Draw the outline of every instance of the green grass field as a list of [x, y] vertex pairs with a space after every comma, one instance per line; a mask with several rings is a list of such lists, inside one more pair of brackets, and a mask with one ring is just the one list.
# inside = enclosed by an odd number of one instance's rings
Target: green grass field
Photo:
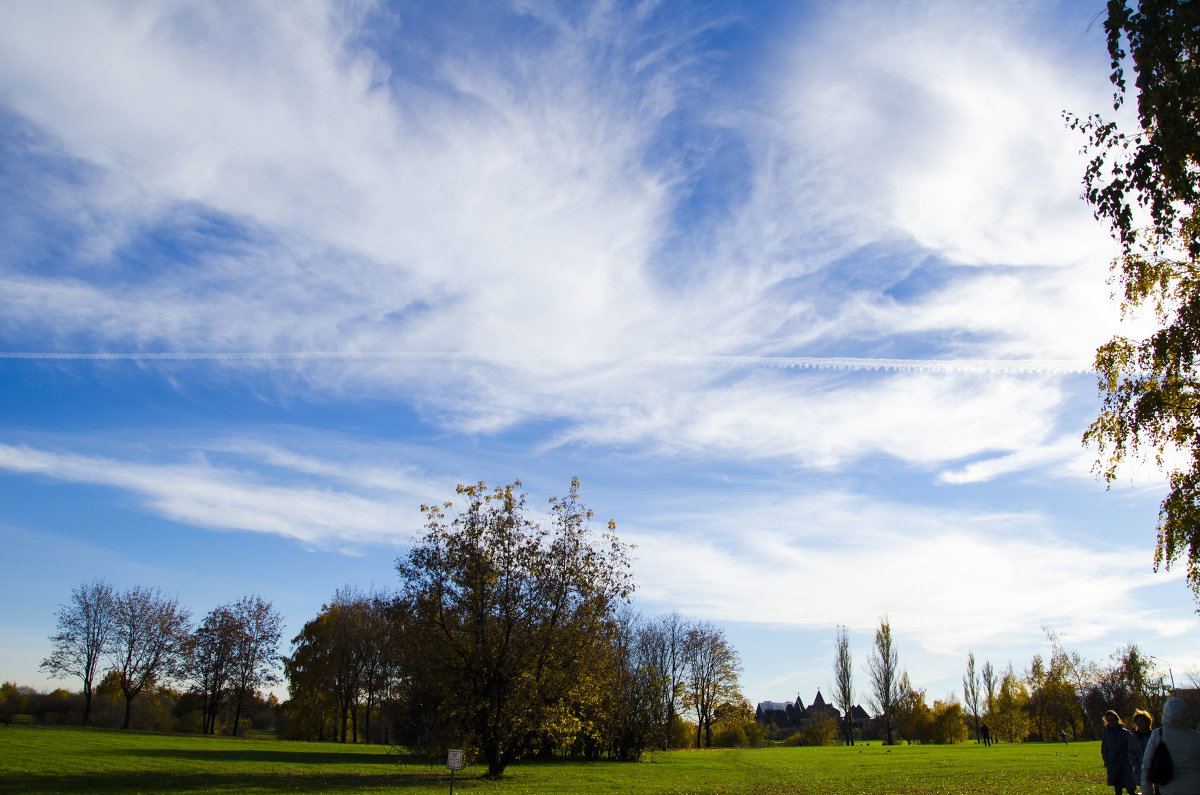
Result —
[[[483, 780], [481, 766], [456, 773], [455, 791], [466, 793], [801, 793], [911, 793], [953, 795], [960, 793], [1107, 793], [1097, 742], [1051, 745], [937, 746], [785, 748], [669, 752], [650, 755], [642, 763], [522, 763], [510, 767], [501, 781]], [[360, 792], [449, 793], [450, 778], [443, 764], [395, 754], [385, 747], [146, 734], [72, 728], [0, 727], [0, 792]]]

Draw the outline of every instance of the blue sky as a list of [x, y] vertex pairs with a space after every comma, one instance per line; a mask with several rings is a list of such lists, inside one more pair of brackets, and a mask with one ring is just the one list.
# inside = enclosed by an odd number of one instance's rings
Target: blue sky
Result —
[[1098, 406], [1091, 352], [1119, 326], [1106, 277], [1114, 246], [1079, 198], [1083, 159], [1060, 114], [1111, 108], [1099, 3], [594, 3], [57, 3], [10, 3], [0, 35], [0, 505], [0, 536], [9, 557], [0, 584], [0, 678], [48, 686], [37, 671], [58, 604], [85, 578], [160, 586], [199, 613], [253, 591], [276, 603], [293, 635], [341, 585], [393, 586], [395, 561], [421, 526], [420, 504], [451, 498], [456, 482], [523, 480], [535, 506], [581, 479], [583, 500], [636, 547], [637, 607], [649, 615], [672, 610], [723, 624], [742, 654], [747, 697], [782, 700], [829, 690], [837, 624], [849, 626], [862, 699], [872, 629], [887, 614], [910, 678], [938, 698], [957, 690], [968, 653], [1019, 669], [1047, 648], [1044, 626], [1096, 661], [1132, 640], [1177, 673], [1200, 670], [1193, 602], [1178, 572], [1151, 572], [1160, 473], [1136, 464], [1107, 492], [1079, 439]]

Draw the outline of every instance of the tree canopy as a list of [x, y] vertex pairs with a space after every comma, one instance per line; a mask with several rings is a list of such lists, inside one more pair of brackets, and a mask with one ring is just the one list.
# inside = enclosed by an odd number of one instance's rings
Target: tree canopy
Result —
[[1085, 196], [1097, 218], [1108, 223], [1123, 252], [1113, 264], [1113, 280], [1119, 284], [1123, 315], [1150, 311], [1159, 329], [1141, 340], [1117, 335], [1098, 349], [1095, 362], [1102, 399], [1102, 409], [1083, 437], [1099, 451], [1098, 470], [1111, 484], [1121, 463], [1129, 457], [1150, 454], [1165, 471], [1169, 488], [1160, 508], [1155, 565], [1168, 568], [1186, 552], [1187, 577], [1194, 592], [1200, 597], [1200, 427], [1196, 422], [1200, 385], [1196, 354], [1200, 348], [1200, 77], [1200, 4], [1183, 0], [1142, 0], [1133, 7], [1127, 0], [1109, 0], [1105, 27], [1114, 88], [1114, 109], [1120, 109], [1131, 90], [1126, 77], [1129, 68], [1135, 73], [1138, 131], [1129, 133], [1098, 115], [1070, 118], [1071, 126], [1087, 134], [1090, 160], [1084, 176]]
[[466, 504], [447, 522], [446, 515], [452, 504], [425, 506], [427, 532], [398, 564], [402, 594], [411, 616], [410, 637], [422, 652], [409, 658], [413, 664], [430, 667], [428, 671], [413, 670], [414, 676], [428, 683], [456, 747], [473, 746], [487, 759], [489, 776], [499, 776], [508, 764], [541, 744], [554, 744], [574, 738], [577, 716], [562, 707], [589, 695], [582, 682], [605, 650], [604, 640], [615, 630], [615, 611], [633, 589], [626, 548], [610, 531], [596, 540], [589, 528], [591, 512], [578, 503], [578, 480], [573, 480], [567, 498], [551, 500], [551, 524], [546, 528], [528, 517], [520, 481], [489, 491], [485, 483], [457, 487]]

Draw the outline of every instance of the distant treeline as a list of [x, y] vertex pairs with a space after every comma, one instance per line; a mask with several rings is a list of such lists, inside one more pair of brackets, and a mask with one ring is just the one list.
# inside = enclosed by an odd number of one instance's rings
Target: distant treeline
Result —
[[[0, 724], [33, 724], [45, 726], [76, 725], [82, 723], [86, 700], [82, 691], [71, 691], [62, 688], [46, 691], [5, 681], [0, 687]], [[185, 733], [201, 733], [205, 713], [199, 694], [184, 685], [179, 687], [156, 683], [144, 691], [132, 706], [129, 728], [141, 731]], [[88, 725], [104, 728], [121, 728], [125, 719], [125, 699], [119, 687], [116, 673], [110, 671], [94, 688]], [[272, 694], [254, 693], [243, 702], [238, 732], [243, 735], [277, 736], [282, 706]], [[216, 730], [221, 733], [232, 733], [234, 713], [233, 704], [226, 702], [218, 710]]]
[[1156, 723], [1166, 700], [1174, 694], [1188, 701], [1195, 714], [1200, 714], [1200, 694], [1195, 673], [1186, 675], [1188, 687], [1177, 687], [1169, 670], [1157, 669], [1153, 658], [1132, 642], [1118, 649], [1104, 662], [1090, 661], [1063, 645], [1056, 634], [1047, 630], [1050, 656], [1034, 655], [1025, 671], [1016, 670], [1010, 662], [1002, 671], [986, 660], [978, 667], [974, 652], [969, 652], [961, 692], [930, 702], [924, 689], [913, 686], [907, 671], [901, 669], [887, 618], [881, 621], [867, 665], [867, 694], [873, 717], [853, 702], [853, 673], [845, 628], [839, 635], [834, 670], [835, 691], [832, 705], [819, 697], [807, 709], [798, 697], [795, 702], [761, 702], [755, 718], [766, 727], [766, 738], [792, 744], [817, 745], [868, 740], [930, 744], [951, 744], [983, 736], [1004, 742], [1096, 740], [1100, 737], [1105, 712], [1112, 709], [1129, 721], [1137, 710], [1147, 710]]

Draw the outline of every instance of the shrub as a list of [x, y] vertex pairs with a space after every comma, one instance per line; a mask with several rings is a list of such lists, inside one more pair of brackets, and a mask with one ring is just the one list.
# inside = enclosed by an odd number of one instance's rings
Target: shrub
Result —
[[794, 735], [799, 737], [798, 745], [811, 746], [820, 746], [835, 745], [838, 734], [836, 722], [829, 716], [805, 725]]
[[747, 736], [742, 726], [738, 725], [724, 726], [715, 732], [712, 738], [712, 747], [746, 747], [749, 745]]

